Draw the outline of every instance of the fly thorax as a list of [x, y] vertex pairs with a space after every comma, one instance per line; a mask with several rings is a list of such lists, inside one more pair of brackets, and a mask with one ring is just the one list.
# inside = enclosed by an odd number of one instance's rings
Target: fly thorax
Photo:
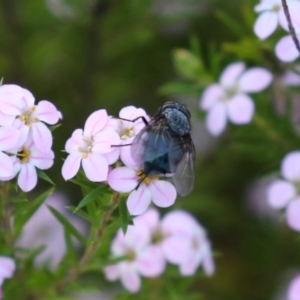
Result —
[[39, 122], [39, 118], [34, 115], [35, 110], [36, 112], [36, 107], [34, 106], [33, 105], [30, 109], [24, 112], [20, 115], [18, 116], [20, 120], [24, 122], [28, 127], [31, 127], [32, 125], [32, 123]]
[[167, 120], [168, 124], [170, 128], [174, 133], [178, 135], [183, 136], [189, 133], [191, 128], [190, 121], [186, 114], [185, 114], [177, 109], [172, 108], [168, 108], [163, 111], [163, 113]]
[[83, 137], [84, 145], [77, 148], [78, 151], [82, 153], [82, 158], [87, 158], [90, 153], [92, 152], [93, 146], [93, 137]]

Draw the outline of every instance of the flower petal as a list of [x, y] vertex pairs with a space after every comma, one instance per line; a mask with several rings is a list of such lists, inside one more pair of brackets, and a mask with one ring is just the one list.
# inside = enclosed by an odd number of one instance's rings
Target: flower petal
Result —
[[0, 173], [2, 178], [13, 176], [13, 166], [12, 161], [9, 156], [4, 153], [0, 152]]
[[12, 85], [8, 84], [9, 85], [4, 85], [0, 86], [0, 111], [6, 114], [14, 116], [20, 115], [22, 107], [22, 100], [21, 100], [23, 96], [23, 88], [20, 87], [16, 85]]
[[23, 103], [24, 106], [22, 107], [26, 108], [30, 108], [34, 106], [35, 99], [32, 93], [28, 90], [24, 88], [23, 89], [23, 95], [22, 99]]
[[175, 188], [170, 182], [162, 180], [154, 180], [148, 187], [151, 192], [152, 196], [152, 199], [153, 203], [160, 207], [168, 207], [174, 204], [174, 203], [176, 199], [177, 193]]
[[102, 130], [107, 123], [108, 121], [108, 117], [107, 113], [105, 109], [101, 109], [101, 110], [96, 111], [91, 114], [86, 121], [84, 128], [84, 136], [89, 137], [94, 135], [101, 130]]
[[212, 84], [205, 89], [203, 93], [199, 103], [200, 109], [205, 110], [207, 110], [211, 108], [218, 100], [226, 97], [224, 89], [218, 84]]
[[72, 134], [71, 138], [68, 139], [65, 145], [65, 150], [69, 153], [74, 152], [72, 151], [77, 151], [79, 147], [83, 147], [85, 146], [85, 142], [83, 140], [83, 130], [81, 129], [76, 129]]
[[282, 180], [275, 180], [269, 187], [267, 191], [267, 199], [270, 206], [276, 209], [281, 209], [285, 207], [288, 203], [297, 193], [296, 188], [292, 183]]
[[106, 279], [110, 280], [108, 281], [113, 281], [117, 280], [120, 276], [119, 268], [118, 265], [110, 265], [104, 268], [104, 272]]
[[80, 165], [82, 158], [82, 154], [78, 152], [73, 152], [69, 154], [64, 162], [62, 169], [62, 175], [65, 180], [67, 180], [73, 178], [77, 173], [80, 167]]
[[159, 221], [159, 212], [157, 209], [151, 208], [144, 213], [145, 214], [140, 215], [133, 220], [135, 226], [143, 226], [141, 225], [148, 227], [151, 232], [154, 232], [160, 222]]
[[293, 61], [297, 58], [299, 57], [299, 53], [295, 45], [291, 35], [287, 35], [287, 36], [281, 38], [278, 42], [275, 47], [275, 53], [278, 58], [282, 61], [285, 62], [289, 62]]
[[254, 7], [255, 12], [262, 12], [268, 10], [272, 10], [275, 5], [279, 5], [279, 7], [281, 7], [281, 3], [280, 0], [261, 0], [261, 2]]
[[[190, 246], [191, 240], [189, 237], [179, 236], [174, 236], [170, 236], [165, 238], [162, 244], [162, 247], [165, 258], [171, 263], [175, 264], [179, 264], [183, 263], [186, 259], [190, 252]], [[168, 234], [167, 231], [166, 234]]]
[[108, 165], [107, 161], [101, 154], [91, 153], [86, 158], [82, 159], [82, 166], [85, 173], [87, 177], [90, 181], [97, 182], [107, 181], [108, 169]]
[[43, 123], [41, 122], [37, 122], [36, 124], [35, 122], [31, 128], [32, 130], [32, 136], [34, 143], [38, 150], [39, 150], [44, 153], [48, 153], [51, 150], [52, 144], [53, 139], [52, 134], [48, 127]]
[[243, 73], [239, 80], [239, 86], [242, 91], [248, 93], [254, 93], [259, 92], [263, 90], [269, 86], [273, 78], [273, 76], [271, 72], [266, 69], [258, 67], [254, 67], [247, 70], [247, 71]]
[[278, 15], [276, 12], [272, 11], [266, 11], [261, 14], [258, 17], [255, 22], [254, 27], [254, 31], [257, 37], [258, 36], [262, 40], [270, 36], [276, 29], [278, 25]]
[[288, 226], [297, 231], [300, 231], [300, 198], [294, 199], [296, 200], [291, 201], [287, 208], [286, 213]]
[[227, 117], [226, 106], [222, 103], [218, 103], [213, 106], [208, 112], [208, 114], [205, 121], [206, 127], [210, 134], [214, 136], [217, 136], [221, 134], [224, 130], [226, 126]]
[[37, 183], [37, 175], [35, 167], [29, 163], [25, 164], [23, 164], [18, 177], [18, 184], [21, 189], [25, 192], [31, 191], [36, 185]]
[[299, 300], [300, 290], [300, 275], [296, 275], [298, 276], [294, 277], [290, 284], [288, 288], [287, 297], [288, 300]]
[[142, 183], [137, 190], [132, 191], [128, 198], [127, 203], [127, 207], [130, 214], [131, 215], [139, 215], [145, 212], [149, 206], [151, 202], [151, 193], [149, 189]]
[[[299, 1], [295, 0], [297, 1], [289, 1], [288, 6], [290, 16], [291, 20], [292, 23], [296, 33], [300, 33], [300, 22], [299, 18], [300, 12], [300, 5]], [[279, 12], [279, 22], [282, 28], [288, 32], [290, 31], [288, 27], [288, 23], [283, 9], [282, 8]]]
[[112, 170], [108, 175], [107, 181], [108, 181], [109, 186], [113, 189], [118, 192], [124, 193], [129, 192], [136, 188], [138, 184], [138, 177], [135, 170], [125, 167], [119, 167], [117, 168]]
[[248, 95], [244, 94], [240, 94], [235, 96], [228, 102], [228, 116], [230, 121], [235, 124], [245, 124], [250, 123], [253, 117], [254, 111], [254, 103], [253, 101]]
[[111, 152], [103, 154], [103, 155], [106, 159], [109, 165], [111, 165], [115, 163], [119, 158], [120, 154], [120, 147], [114, 147], [114, 148]]
[[108, 153], [113, 151], [115, 149], [111, 146], [114, 145], [119, 145], [121, 141], [119, 136], [117, 132], [116, 132], [110, 128], [109, 128], [102, 130], [95, 135], [94, 136], [93, 148], [93, 152], [103, 154]]
[[191, 252], [186, 258], [184, 262], [180, 264], [180, 274], [184, 276], [189, 276], [194, 275], [203, 257], [197, 253], [199, 255], [194, 255], [196, 254]]
[[36, 149], [31, 149], [30, 158], [30, 162], [36, 167], [42, 170], [48, 169], [53, 166], [54, 160], [54, 153], [51, 149], [48, 153], [43, 153], [39, 151]]
[[16, 129], [12, 127], [0, 127], [0, 151], [3, 151], [11, 149], [15, 147], [16, 147], [17, 144], [20, 136], [20, 132]]
[[12, 258], [1, 256], [0, 259], [0, 277], [5, 278], [11, 278], [15, 270], [16, 266], [14, 261]]
[[222, 87], [230, 88], [234, 86], [239, 76], [241, 75], [245, 68], [245, 64], [242, 62], [236, 62], [227, 66], [222, 73], [220, 79], [220, 83]]
[[34, 113], [34, 115], [38, 117], [40, 121], [42, 121], [52, 125], [56, 124], [59, 120], [61, 116], [59, 112], [55, 106], [50, 102], [45, 100], [43, 100], [39, 102]]
[[290, 181], [295, 182], [299, 182], [300, 180], [300, 151], [292, 151], [285, 156], [281, 164], [281, 172], [284, 178], [285, 178]]
[[162, 274], [165, 268], [166, 264], [161, 248], [158, 246], [152, 245], [150, 245], [147, 247], [138, 255], [137, 260], [137, 269], [140, 274], [146, 277], [156, 277]]
[[141, 281], [139, 276], [137, 272], [134, 268], [127, 266], [125, 270], [122, 272], [121, 277], [121, 281], [124, 287], [128, 290], [133, 293], [135, 293], [139, 291], [141, 285]]
[[209, 242], [207, 241], [208, 242], [204, 245], [202, 246], [204, 247], [203, 252], [203, 268], [206, 274], [209, 276], [213, 275], [215, 272], [215, 264], [212, 253], [211, 247]]
[[[3, 126], [11, 126], [15, 118], [15, 116], [6, 114], [0, 111], [0, 125]], [[0, 105], [1, 107], [1, 102]]]

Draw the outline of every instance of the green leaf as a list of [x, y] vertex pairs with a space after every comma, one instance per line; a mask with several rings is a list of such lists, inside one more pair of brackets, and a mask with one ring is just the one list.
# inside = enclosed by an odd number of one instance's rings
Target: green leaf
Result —
[[126, 203], [126, 198], [121, 197], [119, 204], [119, 210], [121, 225], [122, 230], [125, 235], [127, 230], [128, 225], [133, 225], [133, 222], [130, 215], [129, 215]]
[[69, 220], [54, 208], [49, 205], [47, 205], [47, 206], [51, 212], [62, 225], [64, 226], [65, 230], [75, 237], [84, 245], [86, 244], [86, 240], [85, 239], [77, 229], [71, 224]]
[[46, 173], [39, 169], [37, 169], [37, 173], [40, 178], [48, 182], [53, 185], [55, 185], [55, 184]]
[[77, 259], [76, 251], [70, 234], [66, 229], [64, 232], [65, 241], [67, 250], [65, 254], [64, 260], [70, 262], [75, 262]]
[[59, 124], [51, 126], [49, 126], [50, 131], [52, 131], [52, 132], [62, 125], [60, 122]]
[[82, 187], [85, 187], [92, 190], [96, 189], [100, 186], [98, 185], [100, 184], [92, 182], [86, 179], [74, 178], [76, 179], [69, 180], [72, 182]]
[[51, 188], [34, 199], [34, 200], [27, 203], [19, 203], [19, 205], [16, 209], [14, 213], [15, 220], [14, 223], [14, 227], [17, 234], [18, 235], [21, 231], [23, 227], [31, 217], [49, 196], [53, 193], [54, 189], [55, 188]]
[[75, 213], [82, 218], [91, 223], [94, 223], [96, 220], [90, 215], [81, 209], [78, 209], [74, 206], [67, 206], [67, 210], [68, 209], [73, 213]]
[[243, 28], [239, 22], [235, 21], [235, 18], [234, 18], [221, 10], [217, 10], [215, 14], [218, 19], [234, 34], [238, 37], [243, 37], [245, 33], [245, 28]]
[[107, 189], [108, 188], [104, 185], [99, 186], [99, 187], [88, 194], [82, 199], [76, 208], [74, 212], [76, 212], [76, 210], [80, 209], [88, 204], [92, 202], [97, 198], [101, 196]]
[[204, 71], [203, 65], [201, 60], [191, 52], [185, 49], [176, 49], [173, 54], [175, 67], [180, 75], [187, 79], [189, 79], [197, 81], [197, 82], [202, 78]]

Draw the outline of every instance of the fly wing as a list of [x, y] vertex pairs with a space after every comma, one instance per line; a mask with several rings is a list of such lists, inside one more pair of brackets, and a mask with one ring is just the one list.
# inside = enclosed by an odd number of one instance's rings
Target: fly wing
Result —
[[171, 145], [171, 136], [168, 130], [165, 129], [166, 127], [163, 120], [156, 121], [158, 120], [152, 119], [148, 125], [144, 127], [141, 131], [135, 138], [132, 144], [131, 149], [131, 154], [133, 158], [137, 161], [137, 163], [141, 164], [147, 161], [152, 161], [168, 153]]
[[172, 179], [177, 191], [181, 196], [185, 196], [189, 194], [192, 190], [194, 185], [195, 169], [194, 164], [195, 166], [195, 150], [194, 145], [190, 137], [187, 141], [183, 142], [178, 141], [173, 145], [172, 149], [169, 154], [169, 158], [171, 170], [174, 174], [172, 177]]

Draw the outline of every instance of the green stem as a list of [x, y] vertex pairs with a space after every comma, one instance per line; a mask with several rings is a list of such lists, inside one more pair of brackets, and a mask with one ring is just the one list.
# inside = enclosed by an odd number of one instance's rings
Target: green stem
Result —
[[94, 256], [97, 251], [99, 246], [105, 230], [112, 214], [118, 205], [118, 203], [120, 196], [119, 192], [112, 195], [111, 205], [111, 209], [104, 213], [99, 226], [95, 233], [91, 243], [87, 247], [81, 258], [77, 267], [69, 271], [64, 279], [57, 285], [56, 290], [61, 291], [67, 285], [71, 282], [75, 280], [80, 274], [84, 272], [84, 267]]
[[2, 206], [2, 220], [3, 228], [5, 233], [5, 237], [6, 243], [9, 247], [13, 245], [14, 243], [14, 236], [11, 224], [11, 218], [9, 210], [8, 202], [9, 190], [9, 182], [2, 182], [1, 194]]

